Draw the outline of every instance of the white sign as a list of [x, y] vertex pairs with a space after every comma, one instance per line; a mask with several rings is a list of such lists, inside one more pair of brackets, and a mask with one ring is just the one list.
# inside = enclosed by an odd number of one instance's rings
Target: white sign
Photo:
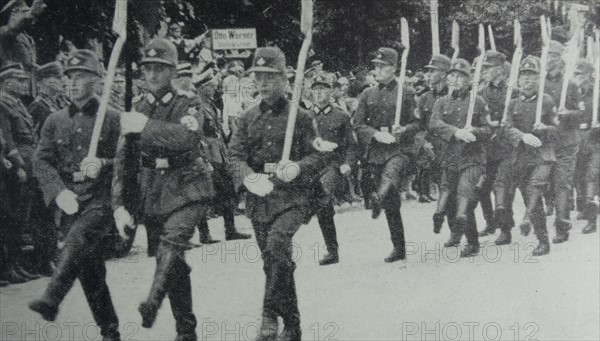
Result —
[[212, 29], [212, 44], [214, 50], [235, 49], [253, 49], [257, 48], [257, 44], [256, 29], [252, 28], [245, 29]]

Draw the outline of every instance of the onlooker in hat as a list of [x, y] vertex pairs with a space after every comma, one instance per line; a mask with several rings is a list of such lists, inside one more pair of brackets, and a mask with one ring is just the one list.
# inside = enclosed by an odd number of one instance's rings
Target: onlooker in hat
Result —
[[7, 155], [14, 168], [12, 177], [4, 190], [13, 194], [11, 201], [12, 207], [10, 221], [6, 228], [8, 244], [8, 265], [1, 277], [12, 283], [17, 283], [32, 279], [38, 278], [22, 268], [22, 233], [29, 229], [31, 206], [36, 186], [32, 173], [33, 169], [32, 161], [37, 139], [32, 118], [20, 98], [24, 95], [29, 93], [30, 80], [28, 75], [20, 64], [12, 64], [0, 69], [0, 128], [3, 132], [3, 136], [6, 141], [8, 151]]
[[112, 162], [117, 152], [117, 144], [120, 134], [118, 112], [107, 110], [96, 157], [87, 157], [88, 150], [99, 104], [96, 88], [101, 84], [104, 70], [97, 56], [90, 50], [75, 50], [70, 58], [65, 72], [68, 77], [73, 102], [70, 106], [50, 115], [44, 125], [35, 158], [35, 174], [40, 184], [46, 204], [56, 209], [60, 217], [59, 224], [67, 233], [54, 276], [48, 284], [41, 298], [32, 301], [28, 306], [46, 321], [55, 321], [61, 304], [77, 279], [81, 284], [91, 312], [104, 340], [119, 340], [119, 322], [106, 281], [106, 269], [104, 259], [108, 235], [113, 232], [112, 215], [110, 207], [112, 176]]
[[28, 7], [24, 0], [10, 0], [0, 11], [0, 43], [0, 59], [1, 63], [0, 68], [12, 63], [21, 63], [28, 72], [32, 72], [37, 59], [34, 39], [23, 31], [32, 24], [36, 17], [42, 13], [46, 6], [42, 0], [34, 0], [32, 6]]
[[191, 51], [202, 43], [206, 36], [208, 31], [197, 37], [193, 39], [184, 39], [182, 35], [182, 27], [177, 23], [172, 23], [169, 27], [169, 31], [168, 36], [169, 40], [176, 46], [179, 60], [186, 62], [191, 62], [191, 58], [194, 54], [190, 55]]
[[[38, 264], [37, 271], [41, 275], [49, 277], [55, 272], [55, 262], [58, 256], [57, 239], [57, 230], [54, 221], [54, 214], [53, 210], [45, 205], [40, 188], [36, 185], [36, 193], [33, 197], [32, 208], [31, 223], [35, 231], [34, 237], [35, 259], [35, 263]], [[34, 121], [38, 138], [41, 137], [42, 128], [47, 118], [52, 114], [65, 108], [68, 104], [64, 96], [63, 68], [60, 62], [53, 62], [40, 66], [35, 73], [38, 83], [39, 92], [35, 99], [28, 109]]]

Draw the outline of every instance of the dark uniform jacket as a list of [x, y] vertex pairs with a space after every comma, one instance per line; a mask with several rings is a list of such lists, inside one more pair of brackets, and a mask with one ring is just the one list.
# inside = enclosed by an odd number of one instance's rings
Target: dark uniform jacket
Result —
[[[202, 148], [202, 128], [204, 121], [204, 116], [197, 106], [197, 99], [170, 91], [158, 100], [150, 93], [137, 103], [135, 110], [148, 116], [149, 120], [140, 135], [139, 144], [141, 151], [141, 162], [142, 166], [140, 181], [142, 195], [141, 212], [142, 216], [167, 215], [178, 209], [195, 202], [207, 201], [214, 196], [210, 170]], [[113, 209], [123, 205], [123, 186], [125, 157], [124, 143], [120, 143], [113, 187]]]
[[204, 100], [198, 103], [199, 109], [203, 112], [204, 116], [203, 130], [204, 140], [206, 144], [208, 161], [223, 164], [227, 163], [228, 159], [227, 146], [226, 148], [224, 133], [222, 129], [222, 125], [219, 120], [218, 109], [214, 103]]
[[[527, 98], [524, 95], [510, 101], [506, 125], [507, 127], [503, 135], [511, 145], [515, 147], [517, 151], [517, 161], [533, 164], [539, 164], [557, 161], [554, 149], [557, 128], [554, 124], [556, 116], [556, 108], [551, 96], [544, 94], [542, 109], [542, 123], [552, 127], [544, 133], [536, 133], [533, 129], [535, 121], [537, 102], [537, 94]], [[526, 145], [522, 140], [523, 135], [527, 133], [531, 133], [539, 138], [542, 142], [542, 146], [538, 148]]]
[[313, 113], [317, 128], [318, 135], [324, 140], [338, 144], [338, 147], [332, 152], [333, 156], [331, 166], [338, 167], [344, 164], [353, 165], [356, 159], [356, 144], [351, 124], [349, 115], [341, 109], [328, 104], [325, 108], [321, 109], [317, 106], [313, 106]]
[[45, 121], [50, 114], [59, 110], [63, 108], [58, 102], [54, 101], [46, 95], [39, 94], [35, 99], [30, 105], [28, 109], [29, 112], [32, 117], [34, 123], [36, 134], [40, 137], [43, 125]]
[[[577, 145], [580, 141], [578, 130], [582, 119], [582, 116], [579, 105], [579, 96], [576, 85], [569, 81], [567, 91], [567, 95], [565, 104], [565, 108], [568, 110], [568, 114], [558, 116], [560, 122], [556, 136], [555, 147], [557, 151], [566, 147], [572, 147]], [[563, 84], [563, 73], [559, 73], [553, 77], [549, 76], [546, 79], [544, 92], [552, 97], [554, 104], [557, 108], [560, 106], [560, 101]]]
[[[315, 194], [316, 186], [314, 181], [318, 181], [320, 171], [327, 165], [331, 158], [331, 153], [319, 153], [313, 146], [316, 135], [312, 122], [312, 116], [306, 111], [299, 109], [296, 121], [290, 159], [300, 164], [300, 176], [289, 183], [283, 183], [272, 176], [271, 180], [274, 184], [274, 190], [263, 198], [248, 192], [246, 207], [246, 215], [254, 221], [263, 222], [271, 222], [280, 214], [290, 209], [297, 208], [304, 209], [308, 218], [314, 211], [311, 199]], [[277, 163], [281, 160], [285, 137], [290, 102], [286, 99], [282, 98], [270, 106], [263, 102], [249, 109], [240, 115], [238, 122], [238, 130], [234, 133], [230, 145], [230, 169], [237, 189], [242, 185], [245, 176], [255, 173], [265, 173], [265, 163]]]
[[18, 99], [5, 92], [0, 97], [0, 127], [3, 131], [7, 145], [9, 158], [17, 168], [22, 168], [26, 171], [28, 176], [32, 176], [32, 169], [31, 169], [37, 138], [34, 129], [33, 119], [22, 102]]
[[381, 84], [365, 89], [361, 96], [354, 118], [354, 126], [359, 144], [366, 150], [366, 159], [368, 163], [377, 164], [384, 164], [393, 157], [399, 155], [414, 157], [415, 152], [414, 143], [414, 137], [420, 129], [418, 121], [414, 115], [414, 110], [416, 105], [413, 95], [410, 91], [404, 91], [404, 97], [402, 110], [400, 120], [400, 125], [407, 128], [406, 132], [394, 144], [381, 144], [372, 137], [383, 128], [391, 133], [394, 123], [397, 97], [398, 93], [398, 84], [396, 80], [392, 80], [389, 84], [385, 85]]
[[[480, 92], [481, 97], [484, 99], [489, 109], [489, 115], [488, 119], [493, 122], [500, 122], [503, 116], [507, 91], [507, 84], [503, 81], [497, 85], [490, 83], [486, 84]], [[511, 157], [514, 151], [513, 147], [498, 136], [500, 127], [492, 128], [496, 134], [485, 144], [487, 160], [494, 160], [499, 161]]]
[[439, 99], [435, 104], [429, 127], [430, 131], [442, 137], [449, 144], [442, 160], [444, 167], [456, 166], [462, 168], [474, 165], [484, 165], [486, 161], [484, 146], [486, 141], [491, 135], [491, 130], [486, 119], [489, 111], [485, 102], [481, 96], [477, 96], [472, 120], [471, 124], [473, 128], [472, 133], [476, 136], [477, 140], [471, 143], [466, 143], [455, 138], [454, 135], [456, 131], [465, 127], [467, 119], [468, 110], [470, 99], [470, 92], [468, 88], [464, 90], [450, 94]]
[[110, 191], [113, 172], [112, 167], [116, 155], [117, 143], [120, 134], [119, 121], [119, 113], [108, 110], [106, 114], [98, 145], [97, 157], [105, 160], [105, 164], [102, 168], [99, 177], [95, 179], [84, 178], [80, 171], [81, 161], [86, 157], [88, 152], [99, 103], [97, 99], [91, 99], [80, 110], [74, 104], [50, 115], [42, 128], [41, 139], [36, 151], [34, 171], [42, 190], [46, 204], [50, 205], [61, 191], [68, 189], [78, 195], [78, 201], [85, 202], [91, 199], [103, 206], [108, 206], [110, 202]]

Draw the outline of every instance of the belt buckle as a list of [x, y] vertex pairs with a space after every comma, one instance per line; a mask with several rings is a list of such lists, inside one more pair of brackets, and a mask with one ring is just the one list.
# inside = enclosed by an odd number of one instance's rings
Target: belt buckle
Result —
[[169, 162], [168, 158], [156, 158], [155, 161], [155, 168], [158, 169], [165, 169], [169, 168]]
[[277, 166], [277, 163], [265, 163], [264, 166], [264, 173], [269, 174], [274, 174]]
[[587, 130], [589, 126], [587, 123], [583, 123], [579, 125], [579, 129], [582, 130]]
[[382, 132], [389, 133], [390, 131], [389, 127], [385, 126], [387, 127], [380, 127], [380, 131]]
[[74, 172], [73, 175], [73, 182], [75, 183], [79, 183], [84, 181], [85, 179], [84, 173], [80, 171], [78, 172]]

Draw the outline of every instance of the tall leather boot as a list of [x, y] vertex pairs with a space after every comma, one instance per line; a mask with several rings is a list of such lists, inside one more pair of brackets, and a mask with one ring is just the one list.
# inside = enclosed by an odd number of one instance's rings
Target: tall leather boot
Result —
[[49, 283], [42, 298], [31, 301], [28, 308], [40, 314], [43, 319], [47, 321], [54, 321], [58, 313], [60, 303], [63, 301], [68, 292], [72, 287], [79, 274], [81, 267], [81, 262], [84, 257], [83, 244], [76, 242], [70, 242], [68, 238], [61, 253], [57, 267], [56, 272]]
[[534, 256], [540, 256], [548, 254], [550, 251], [550, 246], [547, 228], [546, 219], [543, 208], [542, 204], [541, 195], [541, 190], [538, 196], [536, 192], [531, 195], [533, 197], [537, 196], [538, 198], [537, 203], [531, 212], [531, 218], [532, 224], [534, 228], [536, 236], [538, 240], [538, 244], [531, 254]]
[[223, 216], [225, 231], [225, 238], [227, 241], [234, 240], [240, 240], [251, 239], [252, 235], [240, 232], [236, 230], [234, 217], [235, 217], [233, 205], [226, 204], [223, 208]]
[[263, 270], [265, 274], [265, 290], [263, 302], [263, 306], [262, 321], [258, 336], [254, 341], [275, 341], [278, 333], [278, 317], [281, 313], [278, 311], [276, 302], [278, 298], [274, 294], [276, 290], [276, 273], [277, 269], [270, 254], [269, 250], [261, 248], [263, 251]]
[[598, 212], [598, 206], [594, 201], [588, 202], [584, 211], [585, 215], [585, 220], [587, 220], [587, 224], [582, 230], [582, 234], [588, 234], [593, 233], [597, 231], [598, 220], [597, 216]]
[[476, 255], [479, 251], [479, 246], [478, 235], [474, 211], [477, 202], [471, 202], [468, 198], [462, 197], [458, 197], [458, 205], [456, 221], [457, 228], [464, 233], [467, 240], [467, 245], [462, 250], [460, 256], [463, 257], [470, 257]]
[[388, 224], [393, 245], [393, 249], [390, 255], [383, 260], [388, 263], [406, 259], [406, 246], [403, 223], [400, 210], [393, 201], [389, 201], [391, 202], [386, 203], [386, 217]]
[[512, 243], [511, 229], [512, 227], [508, 216], [510, 213], [504, 207], [498, 207], [495, 212], [495, 223], [500, 229], [500, 234], [495, 241], [495, 245], [506, 245]]
[[193, 312], [192, 295], [192, 291], [190, 275], [191, 269], [182, 258], [179, 258], [173, 272], [174, 281], [168, 293], [172, 312], [176, 322], [177, 340], [184, 341], [197, 341], [197, 336], [195, 330], [197, 325], [197, 321]]
[[162, 241], [159, 245], [156, 258], [157, 264], [152, 285], [147, 300], [140, 304], [138, 310], [142, 317], [142, 326], [145, 328], [151, 328], [156, 319], [157, 313], [166, 295], [170, 289], [170, 286], [172, 282], [172, 272], [174, 267], [180, 256], [179, 253], [182, 252], [173, 249]]
[[327, 249], [327, 253], [319, 262], [320, 265], [325, 265], [334, 264], [339, 262], [338, 246], [335, 222], [334, 221], [334, 210], [333, 206], [330, 202], [327, 207], [322, 208], [317, 214], [318, 222], [323, 235], [324, 241]]
[[210, 244], [217, 243], [220, 241], [218, 240], [212, 239], [206, 218], [200, 222], [198, 226], [199, 236], [199, 240], [201, 244]]
[[494, 234], [497, 227], [494, 224], [494, 211], [491, 198], [491, 193], [479, 193], [479, 200], [486, 224], [486, 228], [478, 234], [481, 236], [486, 236]]
[[281, 314], [284, 324], [284, 331], [275, 339], [278, 341], [301, 341], [302, 334], [300, 324], [300, 313], [298, 307], [298, 303], [294, 277], [294, 272], [296, 267], [294, 263], [285, 262], [280, 265], [282, 266], [277, 286], [277, 291], [281, 294], [280, 299], [283, 304], [281, 304]]
[[393, 189], [394, 185], [393, 181], [384, 177], [382, 177], [379, 184], [377, 191], [371, 195], [372, 217], [373, 219], [377, 219], [380, 215], [381, 211], [383, 208], [383, 202], [390, 191]]
[[438, 200], [437, 209], [433, 216], [434, 233], [439, 234], [442, 228], [446, 208], [449, 198], [450, 194], [448, 190], [440, 190]]

